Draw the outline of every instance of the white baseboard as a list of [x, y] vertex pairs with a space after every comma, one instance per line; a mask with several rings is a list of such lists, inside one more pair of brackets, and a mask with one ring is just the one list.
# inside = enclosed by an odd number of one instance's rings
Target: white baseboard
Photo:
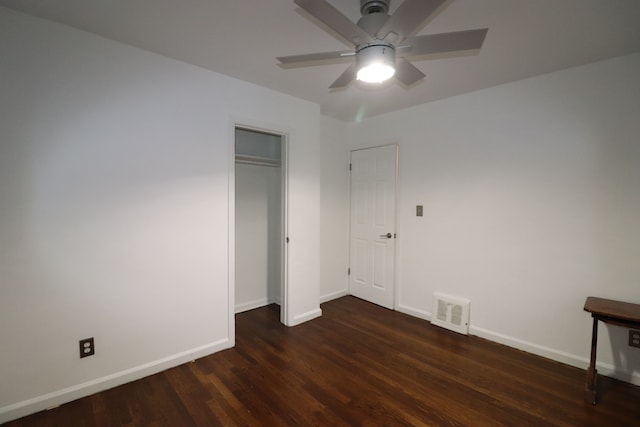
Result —
[[[244, 303], [235, 305], [235, 314], [266, 306], [270, 304], [275, 303], [280, 305], [280, 301], [275, 298], [265, 298], [257, 300], [251, 301]], [[321, 316], [322, 312], [320, 308], [318, 308], [305, 313], [294, 316], [292, 321], [289, 325], [288, 323], [287, 326], [295, 326], [305, 322]]]
[[530, 353], [583, 369], [587, 368], [589, 364], [589, 360], [581, 357], [519, 339], [470, 325], [469, 334], [476, 336]]
[[[484, 329], [478, 327], [470, 326], [469, 333], [491, 341], [506, 345], [533, 354], [553, 360], [582, 369], [587, 369], [589, 364], [589, 359], [583, 357], [522, 340]], [[621, 372], [612, 365], [604, 362], [597, 362], [597, 373], [631, 383], [635, 385], [640, 385], [640, 373], [634, 372], [631, 373]]]
[[308, 321], [322, 316], [322, 309], [318, 308], [308, 312], [297, 315], [293, 317], [293, 321], [292, 323], [287, 325], [288, 326], [295, 326]]
[[277, 298], [264, 298], [256, 300], [247, 302], [235, 305], [235, 314], [251, 310], [269, 305], [273, 303], [280, 305], [280, 300]]
[[348, 292], [345, 288], [345, 290], [343, 290], [331, 293], [325, 295], [320, 297], [320, 302], [321, 304], [338, 298], [343, 297], [348, 295]]
[[0, 424], [26, 416], [46, 409], [55, 407], [92, 394], [149, 376], [168, 369], [217, 352], [232, 347], [232, 341], [225, 339], [195, 348], [122, 371], [40, 396], [6, 406], [0, 408]]
[[416, 317], [429, 321], [431, 320], [431, 313], [418, 309], [411, 307], [410, 307], [403, 305], [398, 305], [396, 308], [397, 311]]
[[[522, 340], [482, 328], [470, 325], [469, 334], [473, 335], [514, 348], [572, 366], [582, 369], [587, 369], [589, 364], [589, 359], [533, 343]], [[598, 361], [597, 366], [598, 373], [607, 376], [631, 383], [635, 385], [640, 385], [640, 373], [636, 372], [629, 373], [616, 370], [615, 366]], [[398, 305], [397, 311], [419, 318], [429, 321], [431, 320], [431, 313], [411, 307], [403, 305]]]

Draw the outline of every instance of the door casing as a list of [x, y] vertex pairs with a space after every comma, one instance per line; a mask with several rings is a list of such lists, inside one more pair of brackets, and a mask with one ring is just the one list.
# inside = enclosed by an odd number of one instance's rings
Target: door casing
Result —
[[288, 247], [287, 242], [289, 233], [288, 226], [289, 168], [289, 136], [288, 132], [275, 129], [271, 127], [253, 123], [249, 120], [230, 120], [230, 143], [228, 153], [229, 164], [228, 213], [228, 285], [228, 335], [233, 347], [235, 343], [235, 266], [236, 262], [235, 255], [235, 171], [235, 129], [241, 129], [281, 136], [282, 161], [281, 170], [281, 198], [282, 207], [281, 211], [282, 231], [283, 236], [282, 243], [281, 288], [280, 323], [287, 324], [289, 310], [288, 281]]

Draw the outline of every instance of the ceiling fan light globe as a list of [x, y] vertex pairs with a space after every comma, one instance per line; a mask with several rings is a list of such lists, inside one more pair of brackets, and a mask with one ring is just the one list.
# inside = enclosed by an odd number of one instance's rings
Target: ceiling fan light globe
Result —
[[373, 63], [362, 68], [358, 70], [357, 75], [357, 79], [364, 82], [369, 83], [381, 83], [387, 80], [392, 77], [395, 73], [395, 68], [389, 65], [381, 63]]
[[385, 43], [376, 43], [358, 47], [356, 53], [356, 78], [361, 81], [369, 83], [380, 83], [392, 77], [395, 73], [395, 49], [392, 45]]

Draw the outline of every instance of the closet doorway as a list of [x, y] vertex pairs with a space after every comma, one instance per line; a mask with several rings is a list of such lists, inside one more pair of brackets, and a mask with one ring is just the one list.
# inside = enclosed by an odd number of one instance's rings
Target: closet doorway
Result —
[[280, 306], [280, 319], [283, 324], [286, 312], [286, 246], [285, 242], [286, 230], [286, 137], [282, 135], [244, 127], [235, 127], [235, 313], [246, 311], [274, 303]]

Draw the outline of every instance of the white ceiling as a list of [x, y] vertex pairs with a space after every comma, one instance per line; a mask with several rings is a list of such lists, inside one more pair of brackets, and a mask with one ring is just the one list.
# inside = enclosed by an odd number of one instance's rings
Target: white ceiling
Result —
[[[483, 47], [478, 53], [452, 57], [425, 57], [413, 63], [428, 76], [408, 89], [394, 81], [373, 89], [355, 81], [346, 89], [332, 91], [327, 88], [347, 66], [343, 63], [306, 68], [282, 69], [274, 57], [346, 49], [341, 41], [321, 29], [316, 22], [289, 0], [0, 0], [0, 5], [55, 21], [125, 43], [320, 104], [323, 114], [348, 121], [352, 121], [508, 82], [608, 58], [640, 51], [640, 0], [452, 0], [416, 34], [427, 34], [479, 28], [490, 28]], [[327, 0], [354, 22], [359, 19], [359, 0]], [[392, 0], [391, 14], [403, 0]]]

